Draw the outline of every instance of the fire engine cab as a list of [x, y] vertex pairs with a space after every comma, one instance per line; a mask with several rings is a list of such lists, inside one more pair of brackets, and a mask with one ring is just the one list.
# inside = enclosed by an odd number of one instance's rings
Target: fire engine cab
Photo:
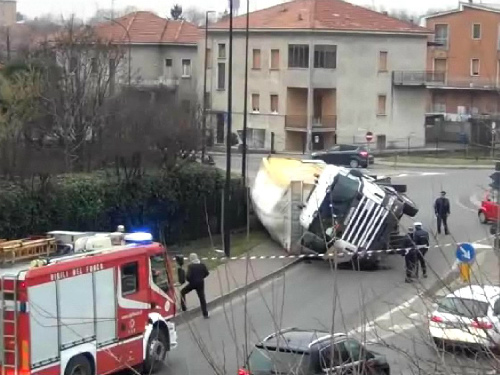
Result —
[[[0, 343], [0, 375], [99, 375], [139, 366], [149, 373], [158, 372], [166, 356], [166, 352], [177, 346], [177, 335], [174, 323], [170, 321], [176, 313], [175, 292], [169, 258], [165, 249], [161, 244], [153, 242], [150, 233], [90, 233], [57, 231], [50, 232], [47, 238], [0, 242], [1, 267], [0, 272], [0, 330], [3, 338]], [[11, 261], [18, 253], [25, 263]], [[44, 248], [44, 240], [49, 249]], [[26, 262], [30, 256], [31, 264]]]

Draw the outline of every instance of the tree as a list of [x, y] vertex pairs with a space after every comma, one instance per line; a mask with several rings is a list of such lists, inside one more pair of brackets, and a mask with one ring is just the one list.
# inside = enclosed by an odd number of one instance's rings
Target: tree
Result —
[[175, 20], [180, 20], [182, 17], [183, 10], [181, 5], [177, 4], [176, 4], [171, 8], [170, 12], [171, 18]]
[[19, 21], [24, 21], [26, 18], [22, 13], [18, 12], [16, 14], [16, 19], [19, 23]]

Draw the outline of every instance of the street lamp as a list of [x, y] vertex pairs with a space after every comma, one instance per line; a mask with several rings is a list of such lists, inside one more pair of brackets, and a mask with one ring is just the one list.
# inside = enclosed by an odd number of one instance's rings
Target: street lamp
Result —
[[206, 93], [207, 87], [207, 80], [208, 58], [208, 15], [211, 13], [216, 13], [213, 11], [206, 11], [205, 26], [205, 46], [204, 69], [204, 73], [203, 96], [203, 108], [202, 131], [202, 164], [205, 160], [206, 146], [206, 128], [207, 106], [207, 97]]
[[132, 85], [131, 84], [131, 38], [128, 29], [122, 24], [114, 19], [106, 17], [107, 20], [120, 26], [125, 32], [128, 39], [128, 86]]

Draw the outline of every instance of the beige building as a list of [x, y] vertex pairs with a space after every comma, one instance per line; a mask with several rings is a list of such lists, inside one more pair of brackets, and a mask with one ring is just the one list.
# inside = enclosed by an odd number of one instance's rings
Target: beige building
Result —
[[[371, 131], [374, 135], [374, 148], [397, 147], [422, 146], [425, 141], [425, 114], [426, 98], [425, 77], [428, 30], [340, 0], [295, 0], [250, 14], [248, 117], [248, 145], [254, 148], [269, 148], [273, 132], [276, 150], [304, 151], [310, 146], [314, 149], [325, 149], [336, 143], [364, 143], [366, 132]], [[224, 130], [226, 125], [228, 62], [228, 20], [210, 26], [208, 36], [208, 80], [207, 90], [211, 113], [210, 124], [213, 130], [215, 143], [224, 143]], [[243, 124], [245, 47], [245, 34], [246, 16], [234, 18], [233, 113], [233, 130], [240, 135]], [[203, 72], [204, 40], [200, 40], [199, 70]]]
[[9, 27], [15, 24], [17, 20], [17, 4], [16, 0], [0, 0], [0, 27]]

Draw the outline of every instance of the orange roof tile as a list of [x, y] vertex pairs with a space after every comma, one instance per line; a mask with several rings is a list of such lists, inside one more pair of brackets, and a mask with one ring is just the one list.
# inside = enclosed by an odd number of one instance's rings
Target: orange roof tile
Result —
[[[250, 29], [302, 29], [307, 30], [311, 29], [326, 30], [353, 31], [428, 34], [433, 32], [410, 22], [406, 22], [366, 8], [354, 5], [346, 1], [338, 0], [295, 0], [251, 13], [249, 19]], [[233, 28], [242, 29], [246, 27], [246, 15], [233, 18]], [[210, 26], [210, 29], [225, 29], [229, 27], [229, 20], [226, 19]]]
[[111, 21], [99, 24], [95, 28], [97, 35], [104, 39], [117, 43], [128, 43], [128, 36], [129, 34], [131, 43], [146, 44], [168, 44], [172, 43], [179, 44], [196, 44], [201, 36], [200, 32], [197, 26], [186, 21], [180, 20], [168, 20], [158, 16], [152, 12], [142, 11], [137, 11]]

